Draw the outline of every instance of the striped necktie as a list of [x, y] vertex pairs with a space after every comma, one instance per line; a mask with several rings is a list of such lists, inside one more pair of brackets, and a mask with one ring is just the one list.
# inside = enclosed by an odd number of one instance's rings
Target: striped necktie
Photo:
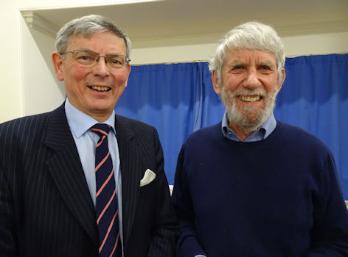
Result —
[[99, 135], [99, 139], [96, 145], [95, 162], [96, 190], [96, 209], [97, 223], [99, 235], [99, 257], [121, 257], [121, 247], [122, 249], [120, 238], [119, 227], [118, 210], [117, 195], [115, 183], [113, 165], [108, 146], [108, 134], [111, 128], [110, 125], [99, 123], [91, 127], [91, 131]]

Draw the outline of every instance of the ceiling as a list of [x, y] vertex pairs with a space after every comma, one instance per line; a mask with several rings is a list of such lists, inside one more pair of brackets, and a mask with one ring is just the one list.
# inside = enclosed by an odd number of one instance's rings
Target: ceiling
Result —
[[53, 33], [66, 22], [74, 18], [92, 13], [104, 15], [112, 19], [130, 36], [134, 48], [151, 47], [174, 45], [215, 43], [222, 35], [234, 26], [246, 21], [257, 20], [274, 26], [281, 36], [288, 36], [348, 31], [348, 0], [227, 0], [158, 0], [152, 2], [125, 4], [116, 4], [100, 6], [57, 9], [39, 9], [22, 11], [22, 13], [30, 13], [50, 26]]

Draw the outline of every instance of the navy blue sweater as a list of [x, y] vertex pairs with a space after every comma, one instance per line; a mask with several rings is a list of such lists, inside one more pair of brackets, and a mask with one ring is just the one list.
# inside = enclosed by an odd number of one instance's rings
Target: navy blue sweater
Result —
[[192, 257], [199, 253], [211, 257], [339, 257], [348, 257], [348, 216], [337, 181], [334, 161], [329, 151], [319, 140], [300, 129], [278, 122], [275, 130], [266, 140], [247, 143], [231, 141], [223, 137], [220, 124], [199, 131], [193, 134], [182, 147], [178, 161], [173, 194], [173, 202], [180, 220], [180, 234], [178, 242], [178, 257]]

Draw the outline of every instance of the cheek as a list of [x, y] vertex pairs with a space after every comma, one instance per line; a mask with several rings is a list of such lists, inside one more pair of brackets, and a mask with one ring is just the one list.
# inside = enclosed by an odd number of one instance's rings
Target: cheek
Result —
[[266, 88], [267, 92], [272, 93], [277, 92], [279, 89], [279, 82], [277, 78], [275, 77], [276, 78], [271, 78], [267, 80], [264, 84], [265, 86], [266, 84]]
[[76, 81], [80, 81], [84, 79], [88, 74], [89, 73], [85, 70], [87, 69], [76, 67], [78, 68], [73, 69], [72, 72], [73, 76]]
[[239, 84], [240, 84], [237, 78], [231, 77], [225, 80], [223, 80], [223, 85], [227, 90], [232, 91], [236, 90], [237, 89]]
[[115, 76], [113, 76], [115, 81], [116, 81], [117, 84], [121, 85], [125, 83], [127, 81], [128, 77], [128, 73], [126, 72], [121, 72], [119, 73], [113, 75]]
[[69, 79], [71, 82], [77, 82], [82, 80], [86, 77], [88, 73], [86, 70], [86, 69], [76, 66], [66, 66], [65, 69], [65, 74], [68, 74], [68, 78], [65, 75], [65, 80], [67, 80]]

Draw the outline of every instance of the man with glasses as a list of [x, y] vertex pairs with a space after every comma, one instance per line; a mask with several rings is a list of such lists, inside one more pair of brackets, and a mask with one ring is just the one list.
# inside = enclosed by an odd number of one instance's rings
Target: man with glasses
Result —
[[64, 82], [66, 97], [64, 104], [51, 112], [18, 119], [0, 124], [0, 256], [13, 257], [99, 257], [104, 256], [121, 257], [167, 257], [174, 256], [174, 244], [176, 228], [176, 221], [172, 210], [168, 185], [164, 172], [163, 157], [162, 150], [156, 130], [148, 125], [116, 115], [114, 111], [115, 105], [125, 89], [131, 68], [129, 63], [130, 39], [108, 19], [97, 15], [89, 15], [68, 22], [57, 32], [56, 45], [57, 51], [51, 55], [57, 79]]

